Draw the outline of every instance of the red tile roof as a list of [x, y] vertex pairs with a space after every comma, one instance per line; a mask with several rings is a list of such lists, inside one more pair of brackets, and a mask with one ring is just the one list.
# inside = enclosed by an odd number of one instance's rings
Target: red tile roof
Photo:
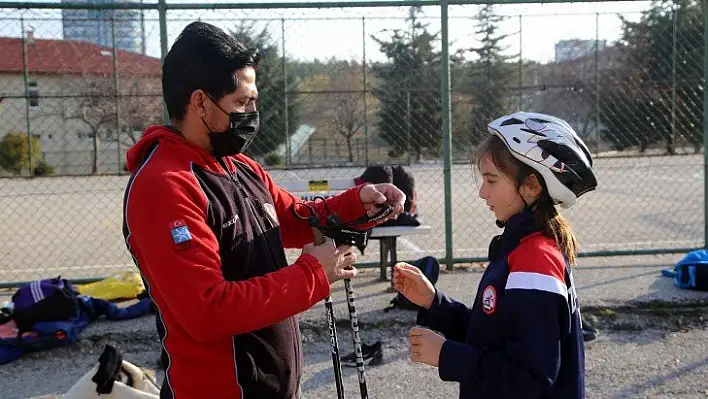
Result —
[[[57, 74], [75, 74], [108, 75], [113, 74], [113, 64], [111, 56], [111, 48], [97, 45], [92, 43], [68, 40], [35, 39], [26, 42], [27, 50], [28, 69], [30, 73]], [[150, 76], [159, 77], [161, 73], [161, 59], [123, 50], [117, 50], [117, 66], [119, 73], [134, 76]], [[6, 37], [0, 37], [0, 73], [23, 73], [22, 46], [22, 38]], [[101, 55], [103, 51], [106, 55]]]

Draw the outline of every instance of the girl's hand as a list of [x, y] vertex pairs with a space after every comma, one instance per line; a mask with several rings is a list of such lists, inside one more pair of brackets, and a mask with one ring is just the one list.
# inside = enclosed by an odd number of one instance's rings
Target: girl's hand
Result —
[[429, 329], [420, 327], [414, 327], [409, 330], [409, 350], [412, 361], [427, 364], [436, 367], [438, 367], [441, 349], [445, 341], [445, 337]]
[[432, 283], [425, 276], [420, 269], [404, 262], [401, 262], [394, 265], [393, 272], [393, 285], [394, 289], [403, 295], [413, 303], [426, 309], [430, 308], [435, 296], [435, 289]]

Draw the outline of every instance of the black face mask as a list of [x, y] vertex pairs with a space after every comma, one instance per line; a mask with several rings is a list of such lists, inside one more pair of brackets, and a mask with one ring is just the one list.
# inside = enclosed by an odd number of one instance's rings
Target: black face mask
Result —
[[229, 115], [230, 121], [228, 129], [222, 132], [213, 132], [202, 118], [202, 120], [209, 131], [209, 135], [213, 156], [218, 157], [236, 155], [245, 151], [248, 146], [253, 142], [258, 131], [259, 125], [259, 114], [257, 111], [251, 112], [235, 113], [229, 113], [223, 110], [216, 102], [212, 100], [217, 107], [223, 112]]

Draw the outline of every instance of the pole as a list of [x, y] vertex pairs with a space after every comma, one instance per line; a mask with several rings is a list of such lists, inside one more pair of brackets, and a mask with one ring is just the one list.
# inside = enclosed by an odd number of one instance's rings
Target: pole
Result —
[[708, 83], [708, 7], [706, 7], [704, 2], [703, 13], [703, 97], [703, 129], [704, 175], [704, 247], [708, 248], [708, 90], [706, 90]]
[[677, 31], [678, 27], [677, 23], [678, 15], [678, 9], [675, 2], [672, 6], [672, 65], [671, 70], [672, 78], [672, 82], [671, 86], [672, 90], [671, 115], [669, 138], [667, 144], [667, 151], [669, 155], [674, 155], [676, 148], [676, 113], [677, 91]]
[[408, 155], [408, 164], [410, 165], [412, 161], [411, 152], [411, 99], [410, 90], [406, 90], [406, 147]]
[[523, 110], [523, 50], [522, 19], [522, 15], [518, 15], [519, 23], [519, 54], [518, 77], [518, 102], [519, 100], [518, 108], [519, 112]]
[[30, 103], [29, 82], [28, 57], [26, 45], [26, 34], [24, 24], [24, 18], [21, 17], [22, 52], [23, 62], [23, 69], [25, 93], [25, 109], [27, 136], [29, 177], [33, 177], [33, 166], [32, 141], [30, 117]]
[[446, 264], [447, 270], [452, 270], [454, 266], [453, 257], [452, 202], [451, 161], [451, 107], [449, 50], [448, 19], [448, 0], [443, 0], [440, 2], [441, 12], [441, 28], [442, 50], [441, 81], [442, 103], [443, 156], [444, 160], [444, 206], [445, 218]]
[[120, 122], [121, 116], [119, 98], [119, 87], [117, 65], [117, 52], [115, 38], [115, 10], [112, 10], [111, 25], [113, 69], [114, 81], [114, 94], [116, 125], [116, 136], [117, 158], [117, 173], [121, 174], [122, 170], [121, 165], [121, 153], [120, 130]]
[[368, 121], [367, 98], [368, 93], [367, 80], [366, 52], [366, 27], [365, 18], [366, 17], [362, 16], [362, 48], [363, 52], [362, 57], [362, 64], [363, 86], [363, 102], [364, 122], [365, 158], [365, 166], [368, 166], [369, 162], [368, 151], [369, 151], [368, 138], [369, 140], [368, 129]]
[[[158, 0], [158, 10], [159, 18], [160, 34], [161, 54], [161, 58], [163, 63], [168, 51], [167, 40], [167, 26], [166, 17], [167, 7], [166, 0]], [[165, 103], [163, 101], [163, 119], [165, 124], [169, 124], [169, 114]]]
[[284, 125], [284, 127], [286, 150], [286, 164], [288, 167], [291, 163], [291, 145], [289, 137], [289, 114], [288, 109], [289, 105], [288, 98], [288, 89], [287, 68], [286, 57], [285, 34], [285, 19], [281, 17], [281, 28], [282, 60], [283, 88]]
[[[595, 128], [593, 134], [594, 138], [593, 143], [597, 143], [599, 143], [600, 123], [600, 92], [599, 69], [599, 13], [596, 13], [596, 31], [595, 56], [595, 71], [594, 69], [595, 77]], [[595, 144], [595, 150], [598, 150], [597, 144]]]
[[[146, 55], [146, 41], [145, 22], [145, 16], [144, 14], [145, 10], [141, 8], [140, 12], [141, 28], [141, 54]], [[141, 0], [141, 4], [142, 4], [144, 0]]]

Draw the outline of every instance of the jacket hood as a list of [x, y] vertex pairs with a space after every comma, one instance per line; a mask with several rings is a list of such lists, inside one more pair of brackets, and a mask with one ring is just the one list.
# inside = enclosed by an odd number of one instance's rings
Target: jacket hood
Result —
[[188, 141], [181, 135], [177, 129], [169, 126], [155, 125], [147, 128], [144, 132], [142, 138], [129, 149], [126, 154], [126, 165], [130, 174], [140, 167], [147, 153], [155, 144], [159, 143], [168, 147], [174, 152], [178, 153], [180, 158], [193, 162], [203, 167], [214, 170], [220, 170], [215, 157], [205, 150], [194, 144]]

